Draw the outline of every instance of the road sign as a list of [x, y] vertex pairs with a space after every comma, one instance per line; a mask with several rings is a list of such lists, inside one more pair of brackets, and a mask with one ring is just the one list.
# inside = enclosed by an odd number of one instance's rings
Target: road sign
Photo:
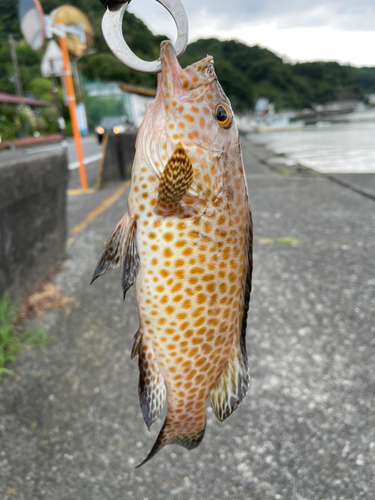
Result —
[[44, 77], [50, 77], [55, 76], [62, 77], [64, 74], [64, 68], [62, 52], [58, 44], [52, 39], [49, 43], [41, 64], [41, 72]]

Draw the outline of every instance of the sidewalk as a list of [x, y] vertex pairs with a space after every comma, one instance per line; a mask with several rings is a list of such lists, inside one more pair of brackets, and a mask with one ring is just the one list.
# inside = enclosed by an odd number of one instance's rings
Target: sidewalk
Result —
[[200, 446], [190, 452], [178, 446], [168, 446], [141, 469], [134, 469], [152, 447], [164, 418], [160, 417], [149, 434], [143, 421], [137, 395], [138, 369], [136, 360], [130, 360], [133, 337], [138, 327], [137, 305], [133, 287], [123, 303], [119, 272], [114, 271], [88, 286], [105, 241], [126, 209], [127, 185], [117, 185], [95, 193], [69, 196], [69, 223], [71, 231], [67, 259], [54, 282], [65, 296], [72, 299], [68, 306], [46, 314], [43, 323], [50, 326], [51, 341], [44, 355], [35, 350], [22, 352], [12, 367], [19, 377], [15, 380], [7, 376], [0, 384], [0, 499], [93, 500], [161, 500], [169, 499], [188, 500], [227, 499], [240, 500], [374, 499], [375, 478], [375, 201], [311, 171], [293, 171], [288, 177], [271, 168], [252, 144], [244, 140], [243, 151], [254, 221], [254, 276], [247, 337], [252, 383], [245, 401], [227, 421], [219, 424], [209, 407], [206, 435]]

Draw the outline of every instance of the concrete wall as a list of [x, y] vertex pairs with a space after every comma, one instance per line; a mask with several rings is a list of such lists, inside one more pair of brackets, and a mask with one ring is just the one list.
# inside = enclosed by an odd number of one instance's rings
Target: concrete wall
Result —
[[109, 135], [104, 154], [104, 159], [101, 172], [99, 172], [98, 187], [102, 187], [110, 182], [130, 179], [132, 166], [135, 154], [135, 146], [137, 131], [131, 131], [116, 135]]
[[14, 302], [19, 303], [25, 298], [36, 285], [42, 281], [51, 270], [59, 258], [63, 256], [67, 237], [66, 214], [66, 192], [68, 176], [66, 152], [62, 148], [49, 153], [38, 154], [0, 166], [0, 298], [6, 290]]

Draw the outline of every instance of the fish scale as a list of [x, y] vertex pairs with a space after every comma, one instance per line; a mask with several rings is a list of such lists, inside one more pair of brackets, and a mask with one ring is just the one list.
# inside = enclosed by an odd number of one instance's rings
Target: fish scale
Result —
[[[128, 205], [128, 217], [123, 223], [124, 240], [134, 237], [137, 256], [133, 255], [140, 323], [133, 352], [139, 355], [140, 378], [139, 391], [142, 413], [149, 428], [161, 411], [167, 394], [167, 416], [154, 447], [141, 465], [145, 463], [165, 445], [175, 443], [190, 449], [196, 447], [203, 438], [206, 424], [205, 405], [209, 395], [215, 415], [221, 420], [227, 418], [238, 406], [247, 392], [249, 380], [245, 339], [247, 314], [251, 285], [252, 257], [252, 224], [238, 135], [230, 105], [216, 78], [211, 56], [183, 70], [179, 66], [173, 47], [169, 42], [163, 42], [161, 49], [162, 72], [159, 76], [157, 96], [149, 109], [138, 133]], [[98, 268], [101, 274], [110, 270], [112, 261], [105, 250], [106, 267], [99, 261]], [[121, 250], [122, 267], [131, 270], [131, 258]], [[123, 276], [124, 294], [134, 279], [130, 279]], [[118, 255], [111, 255], [115, 268]], [[106, 248], [114, 248], [110, 238]], [[124, 243], [122, 249], [130, 248]]]

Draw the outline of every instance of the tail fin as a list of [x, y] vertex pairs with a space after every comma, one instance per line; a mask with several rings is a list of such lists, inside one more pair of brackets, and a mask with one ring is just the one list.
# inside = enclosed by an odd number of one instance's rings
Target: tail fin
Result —
[[182, 446], [189, 450], [196, 448], [201, 442], [204, 436], [206, 424], [206, 420], [205, 415], [201, 425], [195, 423], [194, 427], [186, 423], [168, 418], [168, 413], [163, 426], [153, 447], [148, 455], [136, 468], [140, 467], [146, 463], [152, 458], [165, 446], [169, 444], [177, 444]]

